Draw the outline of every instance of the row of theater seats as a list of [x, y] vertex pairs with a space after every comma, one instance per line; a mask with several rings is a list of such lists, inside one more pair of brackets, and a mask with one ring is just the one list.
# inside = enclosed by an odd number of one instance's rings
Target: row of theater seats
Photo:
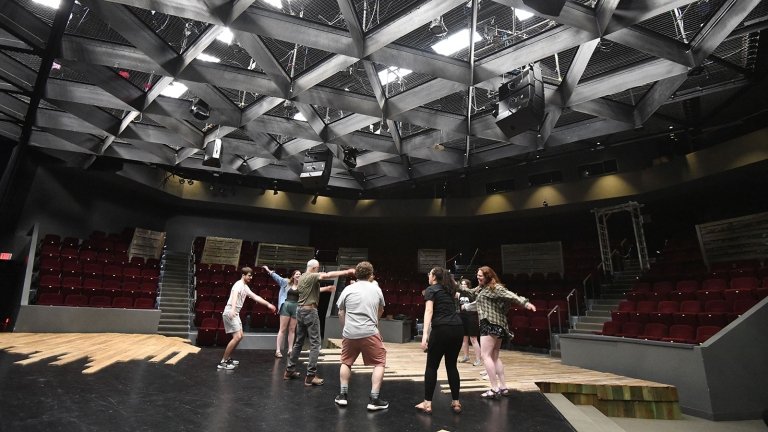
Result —
[[536, 316], [514, 315], [509, 318], [509, 327], [514, 336], [511, 343], [516, 346], [523, 347], [532, 346], [538, 348], [550, 348], [550, 327], [546, 316]]
[[[222, 286], [214, 287], [203, 286], [197, 288], [197, 293], [196, 302], [205, 301], [217, 302], [228, 300], [231, 290], [229, 287]], [[276, 305], [275, 303], [278, 297], [278, 292], [276, 289], [268, 288], [257, 289], [257, 286], [251, 290], [268, 301]]]
[[683, 280], [675, 282], [669, 281], [661, 281], [653, 283], [647, 282], [638, 282], [634, 284], [631, 291], [627, 293], [627, 299], [635, 301], [646, 300], [676, 300], [680, 301], [697, 299], [701, 300], [722, 299], [733, 300], [739, 298], [753, 298], [760, 299], [768, 296], [768, 278], [763, 279], [761, 283], [756, 277], [738, 277], [730, 280], [719, 278], [705, 279], [700, 283], [695, 280]]
[[[268, 308], [249, 299], [247, 299], [240, 311], [240, 318], [244, 325], [249, 324], [250, 328], [255, 329], [275, 329], [279, 328], [279, 316], [275, 313], [270, 312]], [[205, 318], [212, 318], [221, 319], [226, 303], [227, 298], [221, 301], [198, 300], [195, 305], [195, 314], [193, 319], [195, 326], [199, 328]], [[276, 306], [276, 298], [270, 298], [267, 300]]]
[[53, 275], [43, 275], [39, 277], [37, 293], [60, 293], [65, 295], [70, 294], [101, 295], [108, 295], [115, 296], [117, 292], [129, 293], [133, 297], [155, 297], [158, 289], [158, 284], [157, 280], [146, 282], [140, 282], [136, 280], [125, 280], [121, 281], [117, 279], [82, 278], [78, 276], [69, 276], [61, 277]]
[[645, 300], [637, 302], [626, 300], [619, 303], [617, 310], [611, 311], [611, 320], [617, 322], [636, 322], [645, 323], [649, 322], [662, 323], [667, 325], [676, 324], [725, 326], [736, 318], [756, 305], [759, 301], [754, 298], [744, 298], [731, 301], [721, 299], [701, 301], [697, 300], [687, 300], [680, 302], [672, 300], [660, 301], [660, 302]]
[[209, 317], [202, 320], [201, 324], [198, 328], [196, 343], [199, 346], [226, 346], [232, 338], [232, 335], [226, 333], [221, 320], [213, 317]]
[[146, 268], [136, 267], [129, 264], [125, 266], [118, 264], [104, 264], [97, 262], [90, 262], [82, 263], [78, 261], [70, 260], [61, 261], [57, 259], [49, 258], [42, 258], [38, 266], [38, 272], [40, 276], [49, 275], [61, 277], [70, 276], [101, 279], [106, 280], [115, 280], [145, 282], [156, 282], [159, 278], [160, 274], [160, 270], [156, 268]]
[[145, 309], [151, 309], [155, 308], [155, 302], [154, 298], [145, 298], [141, 297], [135, 298], [125, 296], [113, 297], [102, 295], [89, 296], [80, 294], [70, 294], [65, 296], [61, 294], [47, 293], [43, 293], [38, 298], [37, 305], [50, 306], [90, 307], [107, 308], [122, 308]]
[[624, 322], [608, 321], [603, 324], [603, 331], [595, 333], [607, 336], [612, 336], [655, 341], [694, 344], [699, 344], [704, 342], [721, 330], [722, 326], [706, 325], [674, 324], [669, 326], [665, 324], [656, 322], [643, 323], [639, 322]]

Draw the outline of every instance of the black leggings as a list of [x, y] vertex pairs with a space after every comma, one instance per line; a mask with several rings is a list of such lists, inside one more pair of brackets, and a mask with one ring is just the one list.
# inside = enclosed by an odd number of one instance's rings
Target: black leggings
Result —
[[437, 382], [437, 370], [443, 357], [445, 357], [445, 366], [451, 392], [452, 400], [459, 400], [460, 382], [460, 378], [457, 366], [457, 361], [463, 340], [463, 326], [439, 326], [433, 328], [429, 336], [426, 367], [424, 376], [425, 384], [425, 400], [431, 402]]

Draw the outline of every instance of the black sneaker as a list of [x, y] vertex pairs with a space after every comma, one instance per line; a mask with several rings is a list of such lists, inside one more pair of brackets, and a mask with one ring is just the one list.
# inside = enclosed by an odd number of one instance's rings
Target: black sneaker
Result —
[[231, 370], [235, 368], [235, 365], [224, 361], [222, 361], [217, 365], [217, 369]]
[[335, 401], [336, 404], [340, 406], [347, 406], [348, 404], [348, 394], [346, 393], [340, 393], [340, 394], [336, 396]]
[[366, 408], [370, 411], [383, 410], [388, 408], [390, 403], [379, 398], [373, 398], [369, 397], [369, 402]]
[[231, 358], [230, 358], [225, 362], [234, 366], [238, 366], [240, 363], [239, 361]]

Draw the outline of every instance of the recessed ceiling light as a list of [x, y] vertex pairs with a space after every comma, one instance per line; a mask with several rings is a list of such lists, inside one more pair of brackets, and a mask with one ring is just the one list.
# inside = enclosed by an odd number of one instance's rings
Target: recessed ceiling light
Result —
[[229, 28], [225, 27], [223, 31], [218, 35], [216, 39], [229, 45], [232, 43], [234, 35], [233, 34]]
[[[469, 46], [469, 29], [466, 28], [452, 35], [433, 45], [432, 49], [439, 54], [448, 56], [457, 52]], [[474, 44], [482, 40], [482, 36], [476, 32], [473, 32], [474, 40]]]
[[178, 98], [184, 94], [188, 89], [184, 84], [174, 81], [164, 89], [161, 93], [161, 95], [174, 98]]
[[382, 85], [385, 85], [389, 83], [405, 76], [413, 72], [410, 70], [394, 66], [388, 68], [383, 70], [378, 73], [379, 78]]
[[513, 8], [515, 16], [521, 21], [524, 21], [533, 17], [534, 15], [533, 13], [523, 10], [515, 8]]
[[204, 61], [206, 62], [219, 63], [221, 60], [217, 57], [202, 53], [195, 58], [198, 60]]
[[275, 8], [282, 9], [282, 1], [280, 0], [263, 0], [263, 2]]
[[60, 0], [33, 0], [33, 2], [50, 8], [57, 9], [59, 8], [60, 4]]
[[300, 111], [293, 116], [293, 119], [301, 121], [307, 121], [306, 119]]

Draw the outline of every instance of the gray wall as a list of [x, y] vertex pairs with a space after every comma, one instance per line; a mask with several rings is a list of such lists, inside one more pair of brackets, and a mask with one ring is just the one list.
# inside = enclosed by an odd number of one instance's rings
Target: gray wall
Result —
[[610, 337], [585, 335], [564, 335], [560, 337], [563, 363], [595, 370], [613, 373], [677, 386], [682, 412], [714, 420], [736, 420], [760, 418], [762, 411], [768, 407], [768, 336], [765, 329], [768, 322], [768, 299], [764, 299], [758, 305], [730, 324], [722, 331], [700, 346], [670, 344]]
[[166, 244], [169, 250], [182, 251], [189, 250], [195, 237], [200, 236], [212, 236], [233, 238], [245, 240], [296, 245], [309, 245], [310, 226], [306, 224], [279, 223], [255, 216], [238, 218], [218, 218], [209, 216], [193, 215], [177, 215], [166, 219], [165, 230], [167, 234]]

